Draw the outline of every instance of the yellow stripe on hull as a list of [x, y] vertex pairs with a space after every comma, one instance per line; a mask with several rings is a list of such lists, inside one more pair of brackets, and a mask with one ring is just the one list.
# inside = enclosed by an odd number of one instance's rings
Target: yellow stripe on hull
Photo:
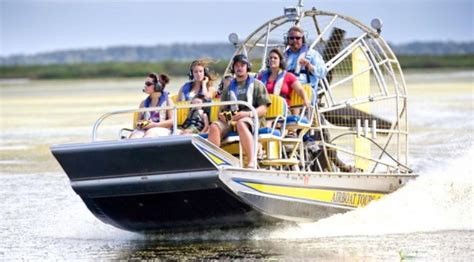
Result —
[[243, 182], [243, 184], [260, 192], [279, 196], [322, 202], [326, 203], [343, 205], [353, 207], [363, 207], [373, 200], [378, 200], [385, 194], [379, 193], [345, 191], [331, 190], [312, 188], [293, 187], [262, 184], [247, 182]]

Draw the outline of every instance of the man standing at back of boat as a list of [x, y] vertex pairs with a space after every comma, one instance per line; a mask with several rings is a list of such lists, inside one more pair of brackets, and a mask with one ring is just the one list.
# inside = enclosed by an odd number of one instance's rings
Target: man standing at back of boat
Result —
[[[231, 67], [231, 71], [235, 74], [235, 78], [231, 81], [228, 87], [222, 91], [221, 101], [234, 101], [238, 100], [247, 102], [255, 108], [260, 121], [260, 126], [265, 126], [265, 121], [264, 116], [271, 102], [264, 84], [248, 74], [251, 69], [251, 65], [247, 57], [242, 54], [234, 55]], [[219, 147], [222, 140], [233, 128], [233, 123], [235, 123], [235, 128], [239, 135], [241, 145], [244, 153], [248, 159], [247, 167], [252, 168], [256, 166], [254, 155], [254, 143], [252, 133], [258, 131], [254, 125], [252, 111], [244, 106], [226, 106], [218, 115], [219, 119], [211, 124], [209, 132], [208, 140]], [[232, 118], [229, 122], [226, 118], [224, 111], [228, 111], [232, 112]]]
[[288, 31], [286, 41], [285, 41], [288, 47], [284, 54], [287, 62], [288, 63], [287, 70], [295, 75], [302, 84], [308, 83], [316, 90], [319, 80], [325, 77], [327, 73], [327, 68], [321, 55], [315, 49], [310, 49], [306, 42], [304, 31], [299, 26], [293, 26]]

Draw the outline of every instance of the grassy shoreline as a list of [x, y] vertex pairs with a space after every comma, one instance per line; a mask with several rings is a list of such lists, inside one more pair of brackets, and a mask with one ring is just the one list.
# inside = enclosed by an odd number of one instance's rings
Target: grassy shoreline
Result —
[[[145, 72], [164, 72], [172, 76], [181, 76], [186, 75], [191, 61], [165, 61], [158, 63], [152, 63], [138, 62], [122, 63], [116, 62], [112, 63], [66, 64], [42, 65], [0, 66], [0, 79], [24, 78], [33, 79], [68, 79], [91, 78], [126, 77], [142, 77]], [[467, 55], [431, 56], [398, 56], [398, 58], [403, 70], [418, 69], [434, 69], [447, 70], [474, 69], [474, 53]], [[219, 74], [225, 71], [227, 65], [227, 61], [222, 61], [210, 65], [211, 70]], [[258, 63], [255, 63], [254, 67], [259, 68]]]

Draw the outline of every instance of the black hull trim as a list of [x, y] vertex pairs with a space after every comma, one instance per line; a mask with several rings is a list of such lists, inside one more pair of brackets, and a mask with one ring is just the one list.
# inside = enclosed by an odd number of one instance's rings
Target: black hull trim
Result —
[[82, 197], [86, 205], [94, 215], [104, 222], [125, 230], [145, 233], [171, 231], [189, 231], [218, 228], [253, 226], [267, 223], [274, 220], [263, 216], [222, 188], [222, 187], [200, 190], [138, 195], [101, 197], [94, 198]]
[[135, 176], [116, 178], [111, 178], [91, 180], [81, 181], [71, 181], [71, 186], [78, 195], [90, 198], [124, 196], [133, 195], [156, 194], [184, 191], [189, 191], [213, 189], [219, 187], [219, 181], [217, 171], [213, 170], [201, 171], [189, 173], [166, 174], [146, 176]]
[[70, 144], [54, 146], [51, 149], [53, 154], [69, 177], [71, 181], [111, 178], [154, 175], [159, 174], [169, 174], [185, 172], [188, 173], [206, 170], [216, 170], [215, 164], [208, 160], [194, 144], [192, 136], [169, 136], [156, 139], [145, 139], [110, 141], [103, 141], [80, 144]]
[[261, 214], [234, 194], [219, 178], [219, 166], [234, 166], [239, 164], [237, 159], [199, 137], [183, 136], [169, 136], [156, 139], [145, 139], [95, 142], [82, 144], [60, 145], [52, 148], [52, 152], [69, 177], [73, 189], [82, 199], [91, 212], [102, 221], [122, 229], [137, 232], [176, 231], [192, 231], [213, 228], [236, 227], [262, 224], [275, 220]]

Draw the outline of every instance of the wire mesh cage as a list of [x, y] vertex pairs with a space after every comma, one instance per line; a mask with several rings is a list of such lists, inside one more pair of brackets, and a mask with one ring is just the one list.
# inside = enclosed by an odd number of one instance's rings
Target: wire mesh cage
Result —
[[305, 41], [308, 46], [321, 54], [328, 71], [326, 77], [320, 80], [317, 87], [318, 102], [316, 108], [316, 120], [306, 136], [304, 156], [300, 155], [299, 159], [304, 159], [303, 167], [316, 171], [349, 172], [387, 172], [391, 173], [408, 172], [407, 161], [408, 150], [407, 93], [404, 78], [397, 58], [378, 32], [349, 17], [333, 13], [321, 11], [314, 8], [306, 11], [302, 11], [298, 17], [284, 15], [266, 22], [247, 37], [244, 41], [236, 44], [235, 54], [245, 53], [252, 62], [254, 73], [264, 70], [269, 49], [278, 48], [284, 52], [287, 47], [285, 41], [288, 31], [292, 26], [297, 25], [304, 30]]

